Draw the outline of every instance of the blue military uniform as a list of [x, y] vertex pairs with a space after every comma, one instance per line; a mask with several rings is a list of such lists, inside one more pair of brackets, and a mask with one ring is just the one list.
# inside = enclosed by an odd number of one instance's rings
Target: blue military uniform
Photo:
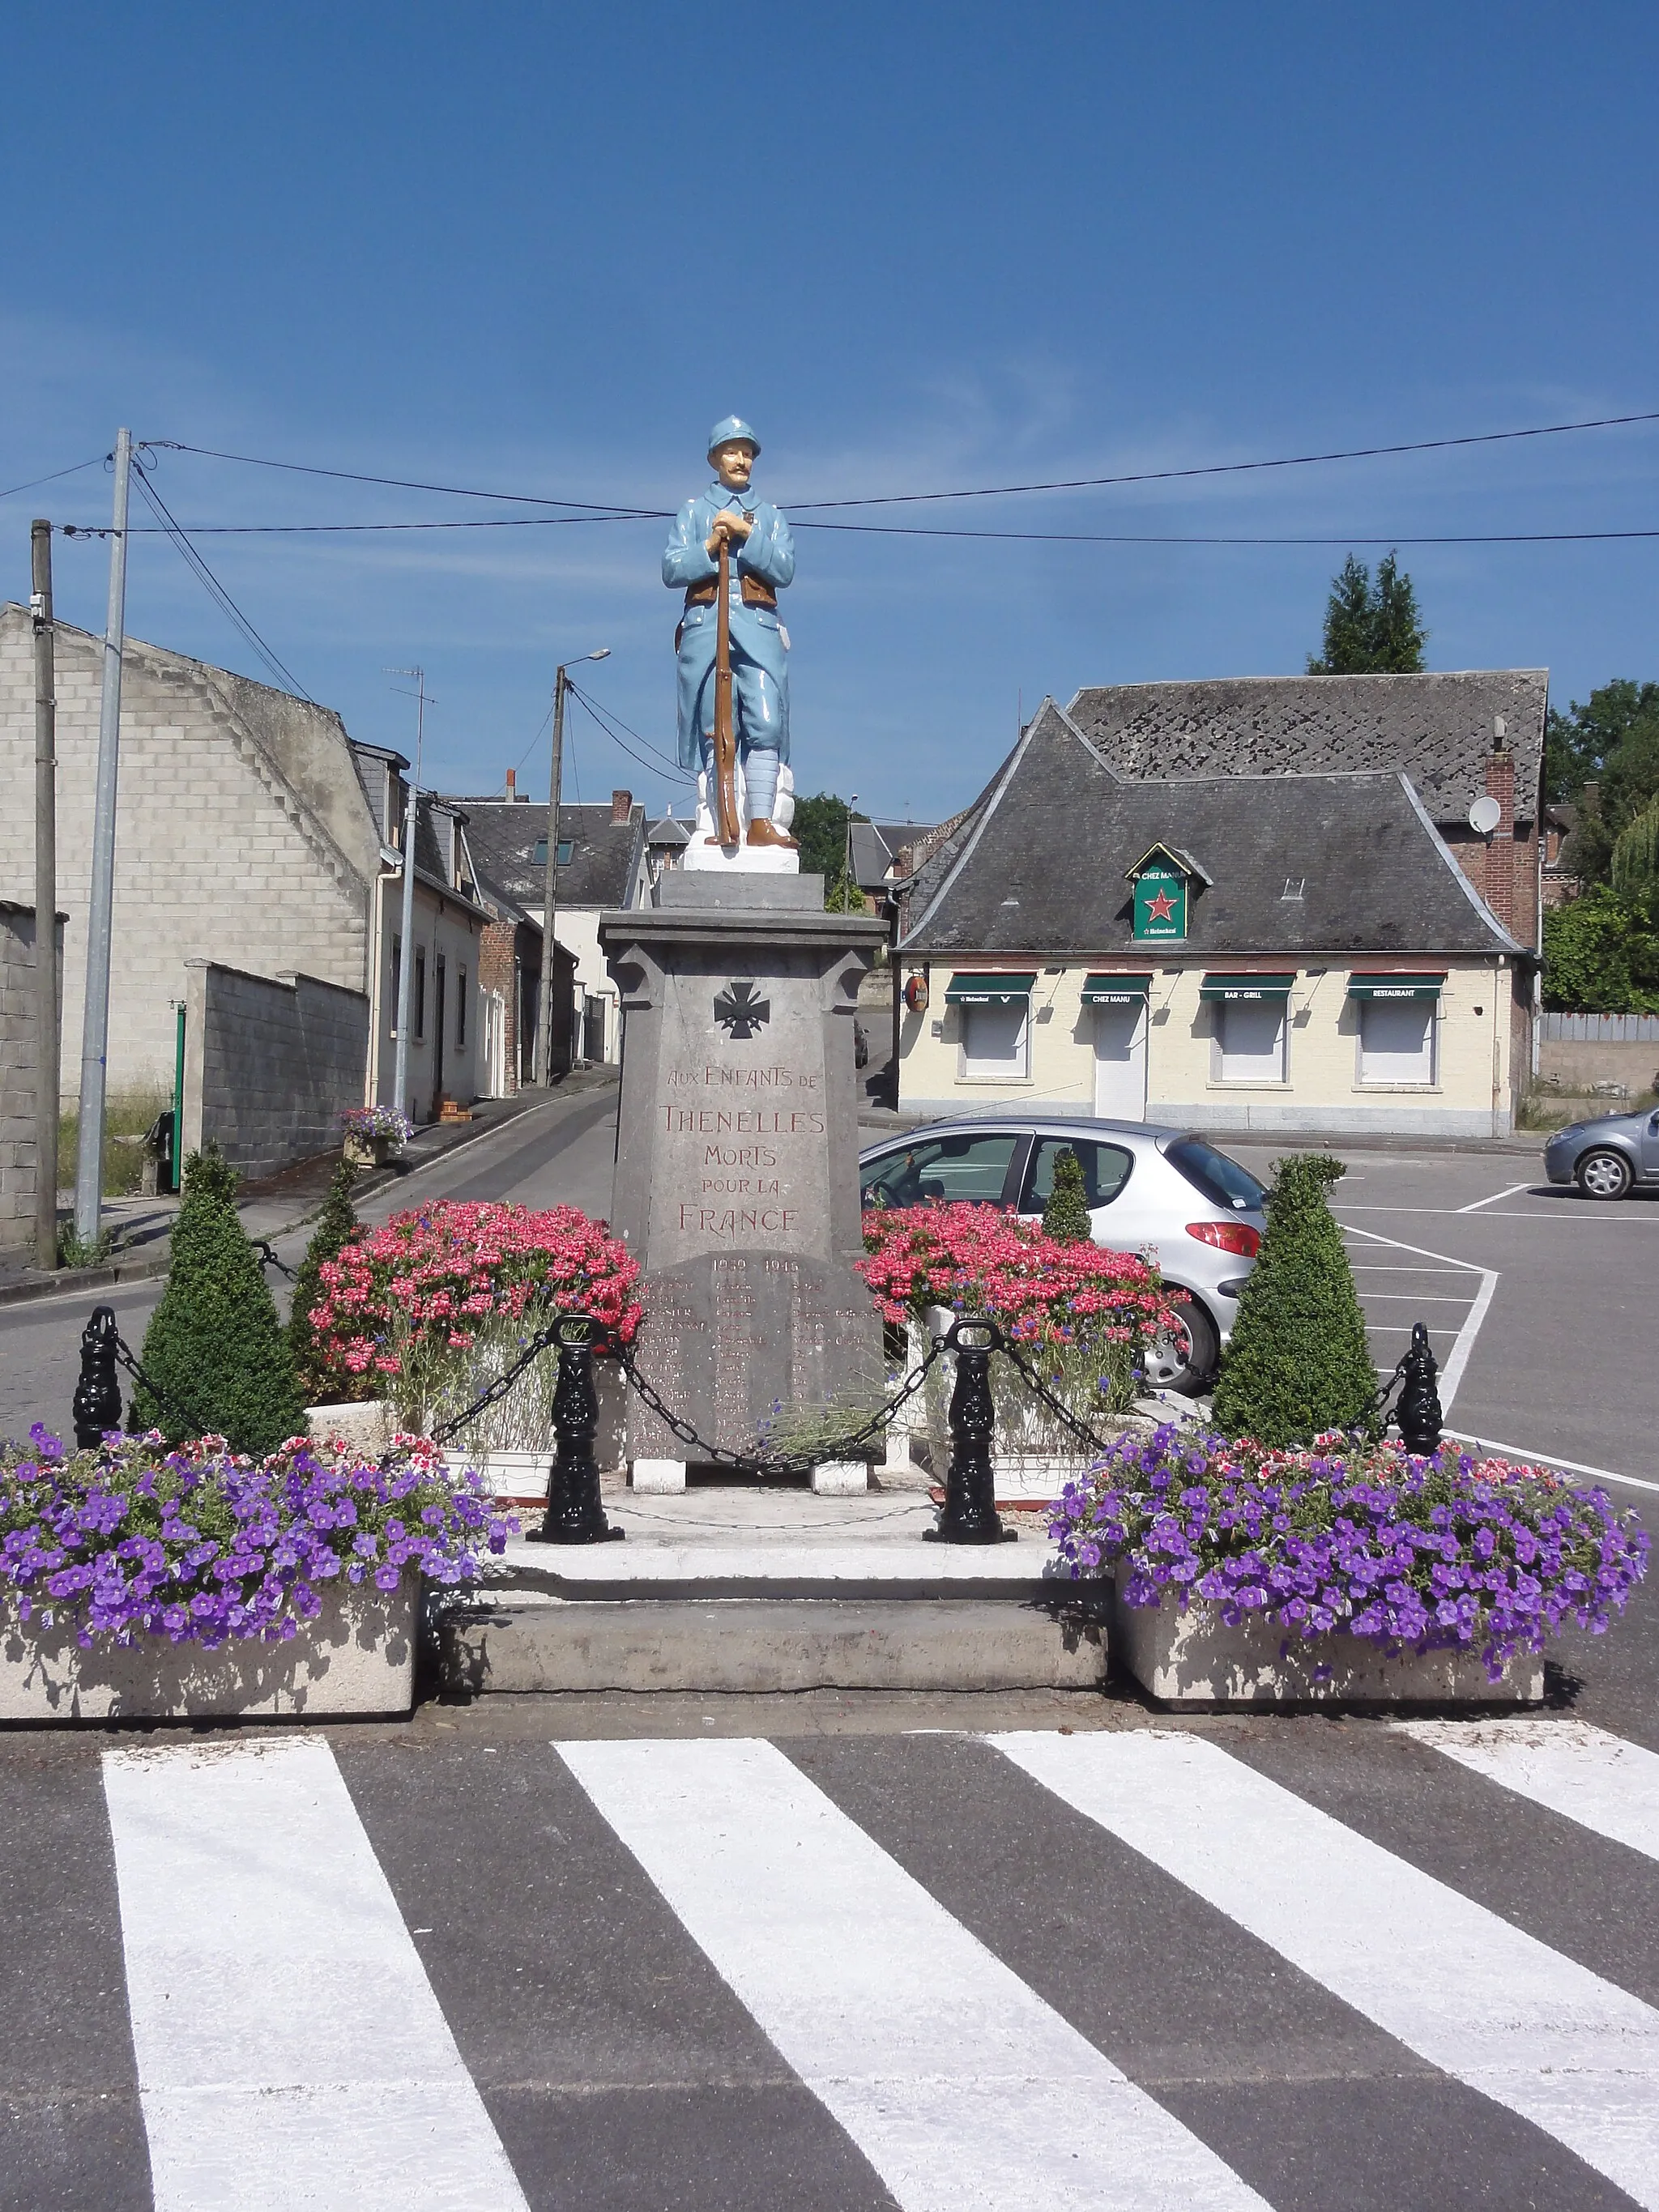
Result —
[[[730, 561], [730, 627], [734, 738], [751, 791], [751, 813], [770, 814], [769, 797], [763, 808], [753, 801], [775, 787], [777, 764], [789, 760], [787, 639], [776, 609], [776, 594], [793, 581], [795, 559], [792, 534], [781, 514], [751, 489], [732, 491], [717, 481], [684, 506], [672, 528], [661, 565], [665, 585], [687, 592], [687, 603], [677, 636], [678, 758], [683, 768], [703, 767], [712, 747], [718, 610], [714, 601], [719, 564], [706, 548], [716, 514], [726, 509], [750, 516], [754, 527]], [[732, 418], [710, 434], [710, 447], [740, 437], [760, 449], [749, 428]], [[773, 757], [750, 762], [753, 753]]]

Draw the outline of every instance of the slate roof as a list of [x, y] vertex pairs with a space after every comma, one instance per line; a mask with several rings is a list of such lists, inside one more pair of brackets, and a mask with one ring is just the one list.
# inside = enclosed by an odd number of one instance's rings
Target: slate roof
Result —
[[647, 830], [647, 846], [657, 850], [678, 849], [690, 843], [692, 830], [690, 825], [668, 815]]
[[865, 890], [873, 890], [880, 887], [898, 854], [929, 835], [936, 824], [909, 822], [900, 823], [854, 820], [851, 825], [853, 878]]
[[[562, 803], [559, 811], [561, 839], [572, 842], [571, 860], [558, 870], [558, 897], [561, 907], [618, 908], [626, 903], [637, 877], [645, 833], [645, 806], [635, 802], [625, 823], [614, 824], [609, 802], [590, 805]], [[481, 884], [503, 899], [540, 912], [544, 897], [544, 863], [534, 860], [535, 842], [546, 832], [549, 812], [547, 805], [509, 800], [496, 797], [455, 798], [444, 801], [465, 813], [469, 845]]]
[[[1524, 951], [1487, 909], [1435, 828], [1406, 776], [1397, 770], [1309, 775], [1231, 775], [1122, 781], [1097, 759], [1065, 714], [1047, 700], [978, 805], [918, 872], [908, 896], [902, 947], [919, 955], [1082, 955], [1158, 963], [1237, 955], [1517, 953]], [[1182, 944], [1134, 944], [1127, 870], [1158, 842], [1185, 849], [1213, 880], [1189, 894], [1188, 939]], [[1286, 882], [1300, 879], [1303, 896], [1285, 898]]]
[[1473, 799], [1485, 791], [1484, 761], [1492, 746], [1494, 717], [1505, 720], [1505, 742], [1516, 757], [1516, 814], [1529, 823], [1537, 811], [1548, 683], [1547, 670], [1502, 670], [1407, 675], [1261, 678], [1092, 687], [1078, 691], [1067, 712], [1119, 775], [1134, 781], [1166, 776], [1404, 770], [1437, 823], [1463, 824]]

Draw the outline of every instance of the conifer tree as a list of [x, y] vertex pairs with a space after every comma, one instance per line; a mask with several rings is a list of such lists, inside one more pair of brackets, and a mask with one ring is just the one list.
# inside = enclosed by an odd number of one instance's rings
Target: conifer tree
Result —
[[335, 1170], [326, 1201], [295, 1279], [288, 1338], [300, 1391], [304, 1404], [333, 1403], [350, 1397], [362, 1381], [337, 1367], [318, 1340], [312, 1325], [311, 1313], [321, 1293], [320, 1269], [325, 1262], [333, 1260], [353, 1237], [359, 1227], [350, 1196], [356, 1173], [351, 1163], [343, 1159]]
[[1249, 1436], [1273, 1448], [1307, 1444], [1322, 1430], [1362, 1428], [1375, 1434], [1377, 1379], [1350, 1264], [1326, 1194], [1346, 1170], [1327, 1155], [1302, 1153], [1278, 1162], [1267, 1206], [1267, 1232], [1255, 1267], [1246, 1280], [1214, 1398], [1215, 1423], [1228, 1437]]
[[1092, 1236], [1092, 1227], [1082, 1167], [1074, 1152], [1067, 1146], [1056, 1153], [1054, 1169], [1051, 1192], [1042, 1216], [1042, 1227], [1046, 1234], [1062, 1243], [1089, 1242]]
[[146, 1333], [140, 1362], [162, 1396], [159, 1400], [141, 1386], [132, 1408], [137, 1425], [160, 1428], [172, 1444], [202, 1432], [222, 1433], [234, 1450], [257, 1455], [269, 1452], [300, 1429], [304, 1416], [287, 1340], [255, 1254], [242, 1229], [234, 1205], [237, 1176], [214, 1146], [191, 1155], [185, 1165], [183, 1200], [173, 1235], [167, 1284]]
[[1350, 554], [1333, 583], [1325, 613], [1322, 655], [1308, 660], [1307, 672], [1313, 675], [1423, 672], [1425, 636], [1410, 577], [1399, 570], [1395, 554], [1392, 550], [1379, 562], [1374, 584], [1367, 566]]

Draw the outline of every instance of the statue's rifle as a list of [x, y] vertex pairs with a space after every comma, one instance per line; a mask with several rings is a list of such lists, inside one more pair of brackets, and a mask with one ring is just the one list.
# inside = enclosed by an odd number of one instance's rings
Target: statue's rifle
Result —
[[722, 533], [718, 548], [717, 624], [714, 732], [714, 747], [717, 790], [716, 817], [719, 843], [730, 846], [738, 842], [740, 836], [735, 785], [735, 744], [733, 729], [729, 607], [730, 566], [729, 540]]

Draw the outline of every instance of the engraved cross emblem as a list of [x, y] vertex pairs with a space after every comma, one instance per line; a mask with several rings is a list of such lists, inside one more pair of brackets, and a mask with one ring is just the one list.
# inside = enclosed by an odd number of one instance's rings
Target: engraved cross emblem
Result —
[[733, 1041], [746, 1041], [770, 1019], [770, 1000], [757, 999], [752, 980], [743, 979], [729, 983], [714, 1000], [714, 1014], [718, 1024], [727, 1030]]

